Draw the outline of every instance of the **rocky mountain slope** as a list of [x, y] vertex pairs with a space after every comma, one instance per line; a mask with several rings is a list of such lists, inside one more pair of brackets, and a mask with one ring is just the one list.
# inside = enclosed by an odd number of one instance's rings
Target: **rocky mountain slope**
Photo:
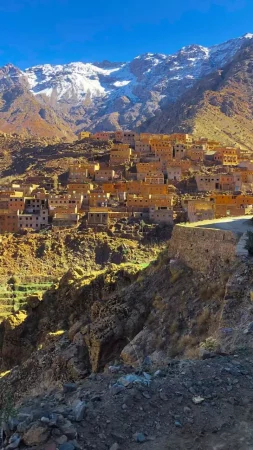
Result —
[[121, 365], [111, 367], [116, 373], [93, 374], [85, 380], [69, 383], [61, 383], [53, 390], [47, 390], [45, 383], [36, 391], [30, 391], [29, 396], [16, 406], [17, 415], [11, 424], [11, 429], [8, 435], [12, 445], [22, 449], [51, 450], [136, 450], [140, 449], [147, 450], [250, 450], [252, 443], [252, 403], [253, 399], [252, 388], [253, 363], [251, 355], [235, 357], [231, 355], [202, 361], [178, 361], [162, 370], [148, 372], [147, 378], [136, 375], [132, 367]]
[[[165, 364], [176, 356], [193, 358], [199, 356], [200, 347], [213, 352], [232, 351], [238, 347], [252, 348], [251, 339], [251, 331], [244, 333], [247, 329], [252, 330], [252, 303], [250, 299], [250, 293], [252, 289], [252, 261], [242, 261], [214, 251], [207, 254], [204, 242], [198, 248], [199, 259], [193, 268], [180, 258], [174, 259], [175, 249], [179, 233], [173, 233], [170, 249], [171, 258], [167, 249], [162, 251], [154, 261], [148, 264], [136, 263], [127, 258], [126, 262], [101, 266], [101, 270], [89, 272], [81, 264], [72, 268], [38, 301], [29, 305], [27, 309], [7, 318], [1, 325], [0, 355], [3, 370], [10, 369], [15, 365], [25, 363], [24, 369], [31, 368], [31, 378], [17, 377], [21, 384], [20, 395], [46, 377], [46, 371], [50, 371], [52, 384], [59, 379], [79, 379], [92, 372], [101, 371], [116, 358], [121, 357], [124, 363], [139, 367], [148, 358], [148, 364]], [[42, 355], [44, 355], [44, 373], [35, 373]], [[190, 243], [186, 251], [186, 258], [195, 254]], [[203, 268], [202, 260], [205, 253], [208, 257], [207, 266]], [[224, 242], [224, 247], [235, 245]], [[101, 258], [104, 253], [100, 247]]]
[[[4, 410], [14, 401], [19, 415], [9, 423], [10, 430], [5, 428], [11, 448], [36, 448], [40, 450], [72, 450], [77, 449], [120, 450], [137, 449], [141, 442], [143, 448], [149, 450], [202, 449], [248, 450], [252, 444], [252, 378], [253, 370], [252, 347], [252, 273], [253, 268], [251, 260], [227, 259], [220, 253], [205, 253], [205, 244], [202, 251], [210, 262], [204, 271], [201, 262], [193, 268], [173, 254], [177, 236], [175, 232], [168, 250], [161, 252], [158, 258], [146, 268], [129, 262], [87, 275], [80, 266], [69, 270], [55, 286], [44, 294], [43, 299], [32, 299], [25, 310], [9, 317], [0, 327], [0, 351], [2, 372], [0, 380], [1, 403]], [[197, 356], [205, 360], [189, 361]], [[190, 244], [186, 253], [193, 252]]]
[[0, 173], [1, 179], [0, 183], [4, 184], [17, 179], [21, 180], [25, 176], [43, 175], [52, 176], [57, 176], [67, 172], [70, 165], [77, 161], [80, 163], [93, 160], [94, 156], [98, 160], [104, 156], [108, 159], [107, 155], [111, 145], [107, 142], [88, 139], [84, 141], [62, 142], [62, 138], [49, 138], [34, 136], [0, 133]]
[[12, 65], [7, 65], [0, 69], [0, 130], [9, 133], [13, 132], [20, 133], [24, 135], [31, 135], [47, 137], [51, 137], [58, 136], [70, 140], [75, 136], [68, 126], [57, 115], [52, 109], [46, 105], [41, 105], [30, 91], [26, 78], [21, 71]]
[[222, 142], [228, 145], [238, 145], [244, 148], [252, 149], [253, 143], [253, 127], [252, 123], [253, 117], [252, 101], [253, 95], [253, 46], [251, 42], [238, 52], [231, 62], [225, 65], [222, 70], [218, 70], [199, 81], [181, 98], [173, 105], [168, 107], [144, 128], [156, 132], [173, 132], [177, 131], [193, 133], [199, 136], [205, 136]]
[[[19, 130], [23, 127], [32, 133], [41, 133], [42, 123], [45, 128], [50, 124], [58, 135], [68, 135], [71, 129], [75, 132], [85, 129], [94, 130], [133, 129], [140, 126], [159, 112], [165, 105], [172, 104], [181, 97], [200, 79], [220, 68], [233, 59], [237, 51], [252, 40], [253, 34], [247, 34], [241, 37], [209, 48], [198, 45], [190, 45], [171, 55], [146, 53], [138, 56], [129, 62], [113, 63], [106, 61], [98, 63], [84, 63], [80, 62], [54, 66], [47, 64], [26, 69], [23, 73], [12, 66], [5, 66], [2, 70], [8, 83], [4, 79], [0, 80], [0, 90], [8, 96], [8, 91], [12, 92], [15, 86], [24, 86], [24, 79], [30, 91], [29, 99], [33, 104], [33, 118], [24, 114], [15, 106], [15, 102], [22, 104], [28, 102], [28, 92], [18, 92], [10, 99], [14, 106], [11, 111], [7, 109], [6, 119], [8, 123], [7, 128]], [[32, 121], [28, 128], [27, 118]]]
[[[110, 264], [117, 264], [138, 260], [139, 264], [147, 262], [150, 259], [154, 259], [158, 250], [158, 246], [154, 245], [147, 248], [136, 224], [128, 227], [125, 224], [125, 231], [122, 223], [122, 230], [117, 233], [98, 233], [97, 235], [91, 230], [82, 230], [80, 225], [80, 230], [54, 230], [39, 234], [28, 233], [25, 235], [15, 235], [1, 236], [0, 243], [0, 279], [1, 285], [5, 284], [12, 274], [18, 274], [20, 280], [31, 282], [36, 279], [47, 277], [52, 280], [56, 280], [60, 277], [67, 271], [69, 267], [77, 265], [88, 273], [92, 273], [100, 270]], [[167, 227], [167, 237], [171, 235]], [[151, 231], [154, 228], [150, 226]]]

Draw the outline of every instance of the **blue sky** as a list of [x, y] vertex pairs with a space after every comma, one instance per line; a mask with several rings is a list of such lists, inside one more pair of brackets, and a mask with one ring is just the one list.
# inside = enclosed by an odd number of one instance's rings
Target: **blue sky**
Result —
[[43, 63], [60, 64], [75, 61], [100, 61], [106, 59], [113, 61], [126, 61], [141, 53], [150, 52], [171, 53], [183, 46], [193, 43], [204, 45], [211, 45], [253, 31], [253, 0], [127, 0], [123, 1], [113, 0], [1, 0], [0, 5], [1, 26], [0, 31], [0, 65], [10, 62], [23, 69], [30, 66]]

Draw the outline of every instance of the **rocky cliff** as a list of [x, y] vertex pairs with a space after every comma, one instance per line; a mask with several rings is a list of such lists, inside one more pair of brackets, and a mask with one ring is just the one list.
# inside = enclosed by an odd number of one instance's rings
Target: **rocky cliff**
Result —
[[[10, 437], [9, 445], [49, 450], [100, 449], [121, 450], [136, 449], [141, 442], [144, 448], [151, 450], [217, 448], [246, 450], [251, 440], [251, 413], [253, 361], [252, 356], [252, 261], [232, 258], [234, 241], [231, 235], [218, 232], [212, 252], [207, 257], [211, 263], [210, 270], [201, 271], [201, 264], [190, 264], [190, 255], [195, 256], [191, 246], [197, 241], [196, 251], [204, 254], [207, 246], [194, 229], [180, 231], [180, 227], [176, 227], [169, 246], [149, 266], [127, 263], [87, 275], [79, 266], [70, 270], [41, 298], [31, 298], [25, 310], [11, 316], [2, 323], [0, 331], [0, 351], [2, 370], [0, 381], [0, 390], [4, 411], [12, 398], [18, 410], [17, 420], [9, 423], [6, 435]], [[190, 243], [183, 254], [183, 236]], [[213, 230], [199, 230], [203, 234], [217, 231]], [[189, 361], [196, 358], [204, 358], [199, 362]], [[227, 253], [226, 258], [221, 257], [224, 249]], [[218, 262], [215, 267], [215, 250]]]
[[[208, 257], [210, 270], [203, 271], [200, 263], [191, 265], [189, 261], [190, 251], [186, 249], [186, 257], [180, 257], [180, 251], [170, 259], [167, 250], [145, 269], [135, 264], [124, 264], [87, 276], [80, 267], [70, 271], [60, 280], [59, 284], [44, 294], [43, 299], [27, 307], [28, 311], [22, 311], [3, 322], [1, 334], [1, 353], [3, 370], [8, 369], [17, 364], [21, 364], [18, 374], [29, 367], [31, 376], [21, 376], [22, 392], [41, 381], [50, 373], [53, 381], [70, 378], [77, 379], [84, 377], [91, 371], [100, 371], [111, 361], [121, 355], [124, 361], [130, 364], [136, 364], [147, 357], [155, 364], [183, 354], [194, 356], [198, 355], [198, 346], [209, 337], [218, 334], [222, 323], [229, 320], [225, 314], [226, 308], [229, 314], [228, 293], [233, 305], [233, 287], [236, 283], [236, 277], [243, 272], [243, 280], [240, 288], [236, 293], [238, 312], [242, 301], [251, 312], [249, 292], [251, 284], [250, 279], [252, 269], [243, 263], [238, 267], [238, 260], [233, 259], [231, 247], [234, 243], [229, 235], [225, 242], [218, 236], [215, 243], [217, 265], [215, 267], [215, 249]], [[220, 260], [221, 247], [218, 242], [230, 253]], [[179, 242], [178, 232], [173, 234], [172, 241]], [[37, 371], [42, 359], [44, 368], [42, 372]], [[188, 240], [193, 243], [196, 236], [193, 229], [192, 240], [188, 235]], [[200, 244], [196, 251], [201, 255]], [[170, 257], [173, 248], [170, 244]]]

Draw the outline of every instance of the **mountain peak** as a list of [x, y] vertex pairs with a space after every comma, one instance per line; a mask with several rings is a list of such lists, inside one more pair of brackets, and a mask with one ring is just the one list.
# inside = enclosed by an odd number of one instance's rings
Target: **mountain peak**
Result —
[[7, 63], [7, 64], [1, 67], [0, 70], [0, 79], [5, 78], [9, 78], [13, 80], [16, 79], [21, 79], [23, 76], [24, 75], [22, 71], [17, 67], [10, 63]]
[[247, 32], [245, 35], [211, 47], [194, 44], [185, 46], [173, 54], [167, 54], [148, 52], [136, 56], [131, 62], [113, 62], [106, 60], [98, 62], [72, 62], [60, 65], [44, 64], [29, 68], [23, 72], [11, 64], [4, 66], [0, 71], [0, 82], [5, 90], [8, 80], [15, 85], [20, 84], [26, 89], [44, 106], [49, 106], [58, 114], [69, 122], [75, 131], [86, 129], [97, 131], [108, 128], [112, 123], [115, 128], [133, 129], [160, 112], [166, 103], [173, 104], [189, 90], [199, 80], [223, 67], [235, 57], [236, 53], [251, 41], [253, 34]]
[[198, 50], [201, 50], [207, 48], [205, 47], [204, 47], [198, 44], [192, 44], [182, 47], [180, 51]]
[[135, 57], [134, 60], [151, 60], [155, 58], [156, 59], [164, 59], [168, 57], [169, 56], [161, 53], [151, 53], [147, 52], [147, 53], [142, 54]]
[[253, 38], [253, 34], [251, 33], [247, 33], [243, 35], [242, 38], [251, 39]]
[[105, 69], [111, 69], [120, 66], [124, 64], [123, 62], [112, 62], [108, 60], [104, 60], [100, 62], [94, 62], [93, 65], [100, 68]]
[[5, 64], [5, 65], [1, 67], [1, 71], [2, 70], [6, 72], [14, 71], [22, 73], [20, 69], [16, 66], [11, 63], [9, 63]]

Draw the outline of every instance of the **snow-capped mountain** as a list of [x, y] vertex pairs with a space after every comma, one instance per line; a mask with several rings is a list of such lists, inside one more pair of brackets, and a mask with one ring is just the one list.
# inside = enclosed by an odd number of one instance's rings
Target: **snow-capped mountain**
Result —
[[97, 63], [85, 63], [79, 62], [55, 66], [48, 64], [28, 68], [23, 73], [28, 83], [30, 92], [35, 95], [39, 102], [51, 106], [75, 131], [83, 129], [98, 130], [120, 128], [131, 129], [141, 125], [145, 121], [161, 110], [164, 105], [174, 102], [200, 79], [222, 67], [231, 60], [239, 49], [248, 43], [253, 41], [253, 34], [246, 34], [243, 36], [209, 48], [198, 45], [191, 45], [183, 48], [174, 54], [170, 55], [148, 53], [138, 56], [129, 62], [112, 63], [108, 61]]
[[141, 130], [146, 132], [165, 133], [181, 132], [188, 133], [192, 133], [198, 136], [204, 136], [230, 146], [243, 148], [251, 152], [253, 147], [253, 107], [252, 103], [253, 95], [253, 41], [252, 44], [243, 47], [221, 70], [217, 70], [195, 82], [192, 88], [190, 89], [174, 103], [166, 106], [162, 111], [142, 126]]

